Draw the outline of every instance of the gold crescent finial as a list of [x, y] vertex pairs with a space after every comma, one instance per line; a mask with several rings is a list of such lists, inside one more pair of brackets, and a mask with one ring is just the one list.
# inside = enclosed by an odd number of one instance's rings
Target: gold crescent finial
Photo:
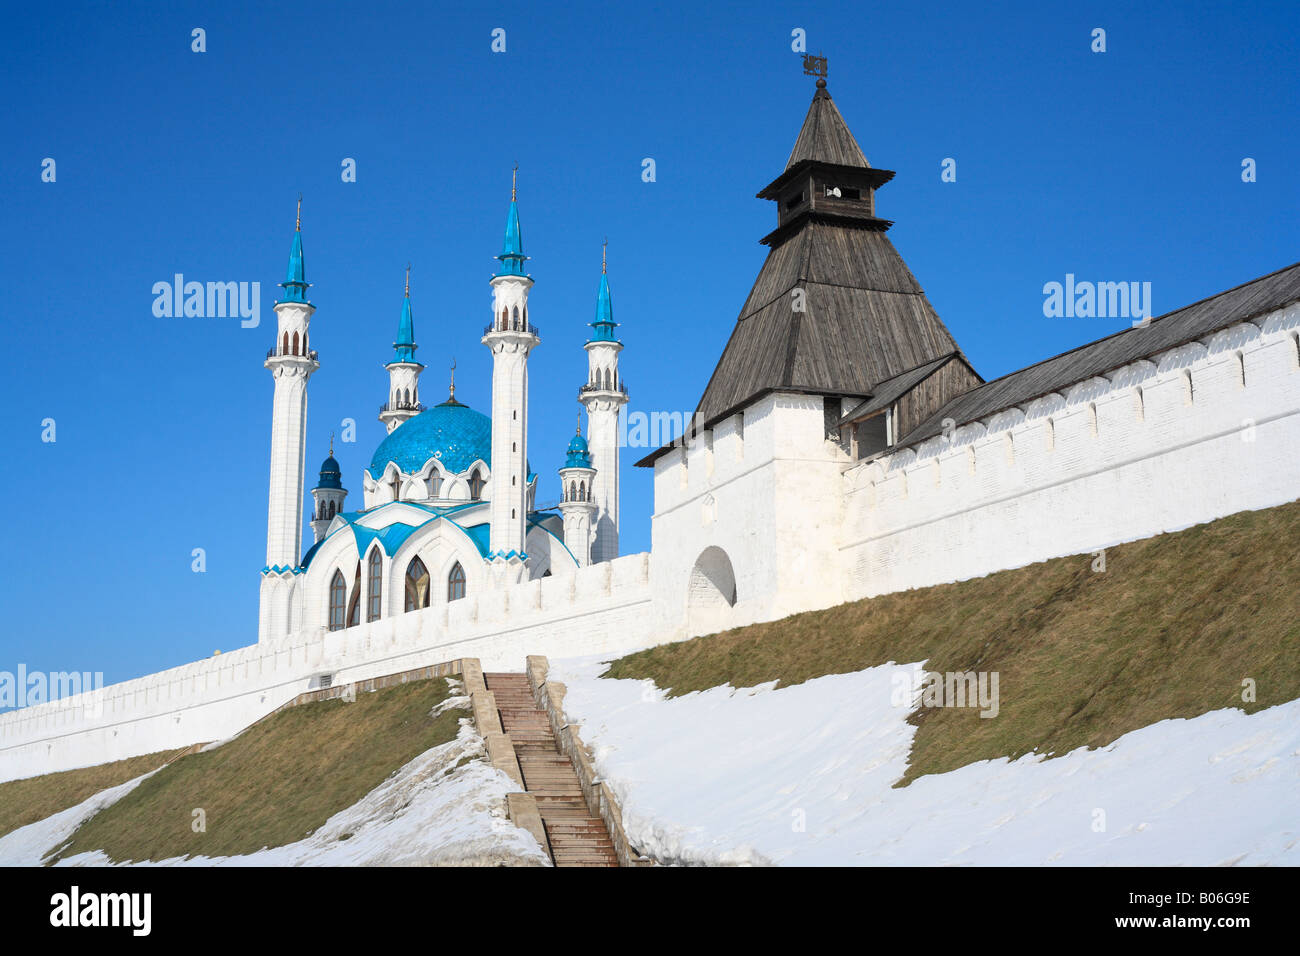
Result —
[[330, 437], [329, 454], [331, 458], [333, 455], [333, 433], [331, 430]]
[[301, 214], [302, 194], [299, 193], [297, 204], [296, 225], [296, 231], [300, 231], [301, 227]]
[[455, 384], [454, 375], [456, 364], [454, 357], [453, 357], [450, 369], [451, 373], [450, 377], [449, 394], [449, 400], [454, 401]]
[[581, 412], [580, 409], [577, 413], [577, 419], [576, 434], [580, 436], [581, 434]]
[[512, 202], [516, 200], [517, 196], [517, 175], [518, 165], [517, 161], [514, 165], [512, 173]]

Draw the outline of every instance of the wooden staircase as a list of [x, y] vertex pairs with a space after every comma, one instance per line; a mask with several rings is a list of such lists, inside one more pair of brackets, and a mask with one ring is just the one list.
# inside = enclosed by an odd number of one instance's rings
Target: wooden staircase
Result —
[[559, 750], [546, 713], [536, 704], [527, 676], [522, 673], [484, 673], [484, 682], [495, 699], [503, 729], [513, 744], [526, 790], [536, 801], [555, 866], [618, 866], [618, 860], [604, 822], [589, 811], [571, 761]]

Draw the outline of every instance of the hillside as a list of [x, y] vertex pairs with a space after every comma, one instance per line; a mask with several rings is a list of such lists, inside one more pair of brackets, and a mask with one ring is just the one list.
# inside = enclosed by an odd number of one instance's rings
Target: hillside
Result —
[[[888, 595], [647, 650], [613, 661], [603, 677], [650, 680], [673, 697], [724, 685], [750, 687], [773, 681], [782, 688], [830, 675], [858, 672], [892, 662], [925, 662], [927, 672], [997, 672], [1000, 698], [997, 718], [983, 719], [976, 708], [920, 707], [908, 718], [916, 730], [902, 784], [982, 760], [1107, 746], [1125, 734], [1169, 718], [1189, 718], [1232, 706], [1249, 713], [1300, 698], [1300, 557], [1300, 501], [1272, 509], [1242, 513], [1204, 525], [1107, 549], [1104, 571], [1093, 571], [1094, 555], [1066, 557], [963, 582]], [[1254, 699], [1243, 699], [1245, 681], [1253, 681]]]
[[[150, 758], [128, 768], [112, 765], [72, 773], [104, 782], [107, 787], [81, 803], [0, 836], [0, 863], [214, 862], [231, 863], [541, 864], [547, 862], [533, 839], [505, 818], [505, 795], [514, 785], [485, 761], [481, 739], [468, 724], [467, 698], [457, 696], [458, 685], [445, 678], [409, 682], [344, 700], [322, 700], [280, 710], [228, 740], [164, 763]], [[28, 819], [70, 799], [66, 773], [21, 781]], [[79, 794], [90, 784], [78, 778]], [[135, 779], [116, 782], [133, 770]]]

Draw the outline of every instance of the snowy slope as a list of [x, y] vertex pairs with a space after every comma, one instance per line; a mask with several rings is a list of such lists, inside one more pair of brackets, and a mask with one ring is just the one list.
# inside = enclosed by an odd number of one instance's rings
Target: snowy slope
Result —
[[[198, 857], [170, 859], [158, 865], [549, 865], [549, 860], [529, 832], [515, 827], [505, 815], [505, 795], [517, 789], [507, 776], [486, 763], [482, 740], [464, 719], [457, 739], [424, 752], [399, 770], [354, 805], [334, 815], [322, 827], [304, 841], [243, 856], [211, 858]], [[144, 776], [101, 793], [81, 804], [0, 838], [0, 865], [35, 865], [65, 842], [80, 823], [137, 786]], [[109, 861], [97, 851], [62, 860], [60, 865], [103, 865]], [[461, 767], [455, 766], [462, 757], [474, 758]]]
[[592, 658], [552, 662], [550, 678], [567, 684], [566, 711], [594, 750], [598, 771], [619, 797], [632, 844], [662, 862], [685, 864], [842, 864], [1117, 865], [1300, 864], [1300, 700], [1248, 716], [1237, 710], [1216, 711], [1191, 720], [1169, 720], [1138, 730], [1099, 750], [985, 761], [893, 789], [904, 770], [915, 728], [906, 722], [908, 708], [890, 705], [897, 665], [821, 678], [777, 691], [769, 685], [743, 690], [721, 687], [668, 700], [650, 681], [598, 680], [605, 665]]

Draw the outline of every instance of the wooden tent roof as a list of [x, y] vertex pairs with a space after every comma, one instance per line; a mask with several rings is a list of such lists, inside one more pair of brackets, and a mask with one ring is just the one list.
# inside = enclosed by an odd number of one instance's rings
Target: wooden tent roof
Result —
[[[772, 245], [692, 419], [706, 428], [773, 390], [867, 398], [876, 384], [958, 350], [958, 346], [885, 233], [889, 222], [860, 216], [857, 220], [809, 212], [797, 216], [766, 238]], [[824, 88], [816, 91], [786, 168], [871, 168]], [[647, 467], [670, 446], [664, 446], [636, 464]], [[886, 182], [892, 174], [882, 170], [872, 181]]]

